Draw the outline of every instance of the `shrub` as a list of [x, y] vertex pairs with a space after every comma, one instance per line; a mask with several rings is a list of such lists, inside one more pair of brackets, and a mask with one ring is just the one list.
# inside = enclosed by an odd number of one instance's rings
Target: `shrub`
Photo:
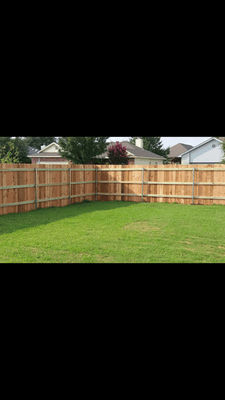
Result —
[[116, 141], [116, 145], [111, 145], [113, 146], [109, 147], [107, 152], [109, 159], [109, 163], [115, 165], [128, 165], [128, 160], [127, 151], [125, 146], [123, 147], [121, 143], [117, 142]]

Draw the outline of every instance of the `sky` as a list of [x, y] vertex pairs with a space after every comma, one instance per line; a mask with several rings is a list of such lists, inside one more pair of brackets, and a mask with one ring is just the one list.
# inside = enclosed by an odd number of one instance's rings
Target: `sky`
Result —
[[[209, 139], [212, 136], [208, 137], [180, 137], [176, 136], [178, 137], [161, 137], [161, 140], [164, 148], [170, 147], [176, 144], [181, 143], [186, 144], [194, 146], [193, 147]], [[118, 142], [124, 141], [128, 141], [130, 137], [110, 137], [108, 141], [120, 141]]]

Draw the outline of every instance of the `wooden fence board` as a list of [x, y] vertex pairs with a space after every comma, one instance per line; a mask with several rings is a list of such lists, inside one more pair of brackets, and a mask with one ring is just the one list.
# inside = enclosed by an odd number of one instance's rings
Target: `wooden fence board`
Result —
[[[37, 185], [42, 184], [47, 186], [37, 186], [37, 200], [43, 200], [38, 202], [38, 208], [44, 208], [54, 206], [64, 206], [69, 204], [70, 187], [69, 182], [69, 170], [71, 166], [71, 181], [78, 184], [71, 184], [71, 197], [71, 204], [84, 200], [95, 200], [96, 184], [96, 167], [98, 180], [97, 189], [97, 200], [106, 201], [116, 200], [142, 202], [142, 169], [144, 168], [143, 202], [175, 202], [183, 204], [192, 204], [193, 176], [193, 169], [195, 167], [194, 204], [225, 204], [225, 165], [192, 165], [188, 166], [184, 165], [169, 166], [158, 165], [146, 166], [122, 166], [116, 167], [111, 165], [106, 168], [102, 165], [80, 165], [70, 164], [66, 165], [42, 164], [0, 164], [0, 215], [16, 212], [25, 212], [35, 209], [35, 170], [37, 166]], [[30, 185], [30, 187], [18, 187], [21, 185]], [[64, 197], [58, 200], [51, 200], [58, 197]], [[26, 203], [18, 205], [21, 201]], [[5, 204], [11, 206], [1, 207]]]

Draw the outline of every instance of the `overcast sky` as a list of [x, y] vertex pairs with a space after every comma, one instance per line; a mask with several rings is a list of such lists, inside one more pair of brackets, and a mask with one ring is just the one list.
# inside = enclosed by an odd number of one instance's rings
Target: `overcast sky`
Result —
[[[188, 144], [194, 146], [195, 146], [209, 139], [211, 137], [161, 137], [161, 140], [164, 148], [170, 147], [174, 145], [179, 143]], [[128, 141], [130, 137], [109, 137], [111, 138], [107, 141]]]

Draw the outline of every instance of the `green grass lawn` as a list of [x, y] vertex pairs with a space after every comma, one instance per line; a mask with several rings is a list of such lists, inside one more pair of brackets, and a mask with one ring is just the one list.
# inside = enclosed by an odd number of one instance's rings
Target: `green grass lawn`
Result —
[[220, 205], [204, 206], [197, 206], [163, 203], [140, 203], [119, 201], [105, 202], [97, 202], [84, 202], [60, 208], [48, 208], [24, 213], [4, 215], [0, 216], [0, 262], [15, 263], [79, 263], [209, 263], [225, 263], [225, 206]]

